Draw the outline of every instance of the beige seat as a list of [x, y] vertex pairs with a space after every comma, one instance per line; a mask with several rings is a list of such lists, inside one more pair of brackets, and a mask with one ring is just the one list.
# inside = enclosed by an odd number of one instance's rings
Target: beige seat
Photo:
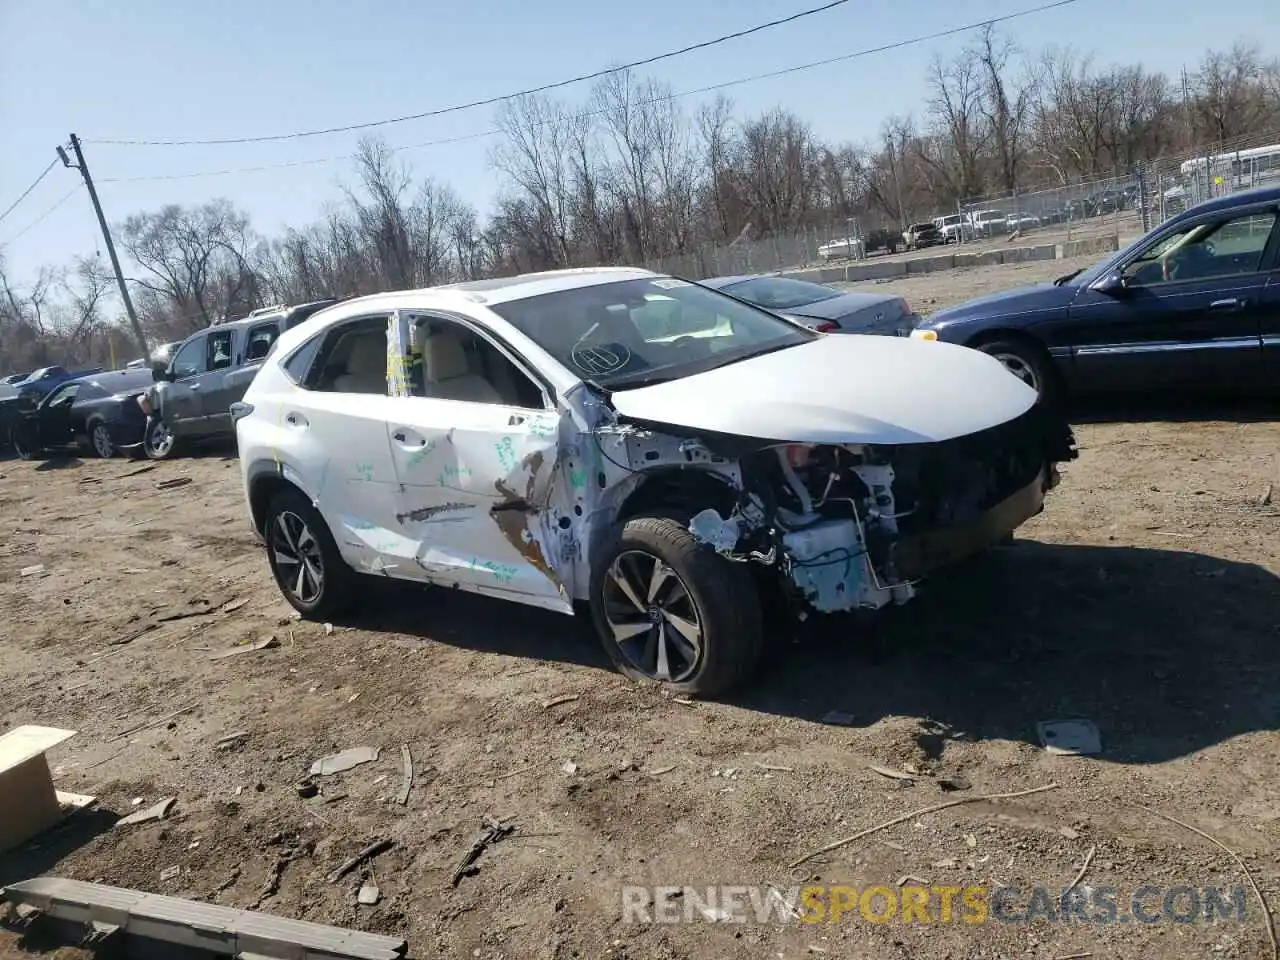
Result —
[[461, 340], [453, 331], [437, 330], [425, 339], [423, 346], [423, 361], [426, 397], [484, 403], [502, 403], [501, 398], [497, 390], [483, 377], [471, 372]]
[[344, 373], [335, 377], [333, 382], [336, 392], [363, 394], [386, 394], [387, 374], [387, 355], [385, 337], [366, 333], [354, 335], [350, 345]]

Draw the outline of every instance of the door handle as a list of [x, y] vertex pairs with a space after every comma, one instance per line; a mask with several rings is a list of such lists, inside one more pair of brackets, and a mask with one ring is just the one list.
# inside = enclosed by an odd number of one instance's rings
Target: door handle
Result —
[[526, 418], [522, 415], [514, 414], [509, 417], [508, 426], [518, 426], [524, 423]]
[[305, 427], [308, 423], [307, 419], [302, 415], [295, 412], [290, 412], [285, 418], [285, 423], [292, 427]]
[[1214, 301], [1209, 304], [1209, 310], [1219, 310], [1223, 311], [1240, 309], [1245, 305], [1245, 301], [1237, 298], [1227, 298]]
[[409, 446], [421, 448], [426, 445], [426, 438], [399, 427], [392, 435], [394, 440], [399, 443]]
[[195, 391], [200, 389], [200, 385], [197, 381], [197, 383], [192, 383], [188, 385], [189, 390]]

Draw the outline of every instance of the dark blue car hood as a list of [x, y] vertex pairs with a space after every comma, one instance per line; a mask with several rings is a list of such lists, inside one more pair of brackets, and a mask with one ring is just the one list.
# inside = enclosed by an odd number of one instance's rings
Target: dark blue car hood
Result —
[[1064, 309], [1074, 300], [1080, 288], [1072, 284], [1057, 286], [1046, 284], [1012, 289], [972, 300], [932, 313], [926, 320], [926, 326], [936, 326], [975, 318], [992, 319], [998, 317], [1017, 316]]

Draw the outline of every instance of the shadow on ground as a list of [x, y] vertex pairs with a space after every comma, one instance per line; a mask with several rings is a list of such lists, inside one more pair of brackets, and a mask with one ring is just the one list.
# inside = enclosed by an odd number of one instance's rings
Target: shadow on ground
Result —
[[67, 857], [113, 827], [119, 816], [107, 810], [91, 808], [73, 814], [62, 822], [21, 847], [0, 854], [0, 887], [9, 884], [47, 874]]
[[[815, 616], [745, 689], [725, 699], [748, 710], [818, 721], [832, 709], [847, 713], [859, 727], [893, 715], [929, 718], [975, 739], [1035, 740], [1037, 720], [1087, 716], [1101, 726], [1106, 760], [1135, 764], [1153, 763], [1184, 756], [1244, 732], [1280, 728], [1280, 579], [1261, 567], [1171, 550], [1048, 544], [1021, 539], [935, 577], [910, 604], [866, 618]], [[610, 665], [586, 620], [440, 589], [426, 590], [388, 582], [376, 585], [379, 598], [348, 625], [413, 635], [469, 649], [609, 670]]]
[[571, 617], [558, 613], [445, 588], [430, 587], [386, 579], [370, 581], [360, 609], [341, 623], [358, 629], [406, 634], [465, 649], [608, 670], [613, 669], [586, 616]]
[[831, 709], [849, 713], [860, 727], [894, 714], [931, 719], [976, 739], [1036, 740], [1036, 721], [1085, 716], [1100, 725], [1106, 760], [1138, 765], [1184, 756], [1237, 735], [1280, 727], [1280, 660], [1273, 654], [1280, 641], [1280, 579], [1259, 566], [1169, 550], [1048, 544], [1022, 539], [934, 579], [914, 601], [842, 636], [839, 621], [830, 620], [790, 651], [767, 677], [745, 690], [736, 702], [749, 709], [819, 721]]

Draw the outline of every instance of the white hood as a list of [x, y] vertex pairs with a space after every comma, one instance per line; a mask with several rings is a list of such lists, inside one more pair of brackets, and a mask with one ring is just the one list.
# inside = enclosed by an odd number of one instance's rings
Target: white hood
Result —
[[801, 443], [903, 444], [941, 441], [974, 433], [1013, 419], [1033, 407], [1037, 393], [989, 355], [968, 347], [893, 337], [844, 334], [831, 336], [665, 383], [614, 392], [612, 406], [623, 416], [710, 432]]

